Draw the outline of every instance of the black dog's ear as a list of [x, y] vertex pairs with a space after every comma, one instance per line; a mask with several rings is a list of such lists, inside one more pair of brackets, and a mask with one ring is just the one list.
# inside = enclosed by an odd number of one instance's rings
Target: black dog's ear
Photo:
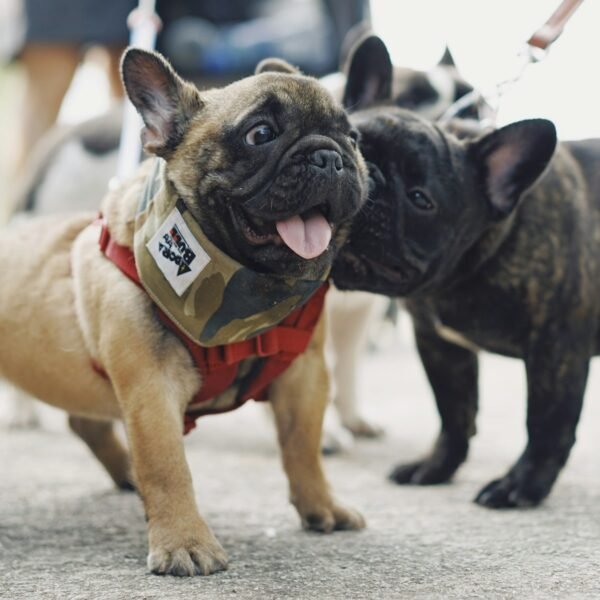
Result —
[[121, 75], [127, 95], [142, 118], [145, 126], [142, 131], [142, 141], [145, 151], [161, 156], [167, 156], [181, 142], [190, 120], [202, 106], [202, 101], [196, 88], [179, 77], [166, 60], [158, 53], [135, 48], [131, 48], [125, 51], [121, 63]]
[[531, 119], [517, 122], [499, 129], [472, 143], [470, 150], [475, 153], [475, 159], [481, 166], [488, 197], [495, 219], [500, 219], [508, 215], [515, 207], [523, 193], [536, 181], [545, 170], [551, 160], [557, 144], [556, 129], [552, 122], [544, 119]]
[[387, 49], [383, 41], [377, 35], [369, 34], [358, 41], [350, 52], [346, 69], [347, 81], [343, 97], [343, 104], [346, 109], [353, 110], [366, 107], [380, 101], [391, 99], [391, 88], [393, 72], [393, 66]]
[[267, 58], [259, 62], [255, 70], [255, 74], [258, 74], [268, 72], [275, 72], [293, 74], [300, 74], [300, 71], [282, 59], [274, 58]]

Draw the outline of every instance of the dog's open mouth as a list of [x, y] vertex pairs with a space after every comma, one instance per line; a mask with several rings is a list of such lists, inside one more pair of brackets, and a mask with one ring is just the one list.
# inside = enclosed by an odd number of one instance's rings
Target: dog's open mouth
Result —
[[331, 240], [333, 227], [326, 218], [326, 207], [322, 205], [308, 210], [303, 213], [274, 221], [253, 217], [240, 210], [231, 210], [232, 216], [248, 243], [256, 246], [270, 244], [287, 247], [299, 256], [307, 260], [318, 257], [326, 251]]

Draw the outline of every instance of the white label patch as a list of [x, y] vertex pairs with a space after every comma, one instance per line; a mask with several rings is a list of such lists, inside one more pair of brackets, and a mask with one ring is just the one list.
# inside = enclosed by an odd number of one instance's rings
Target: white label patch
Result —
[[174, 208], [146, 246], [157, 265], [175, 292], [180, 296], [184, 293], [211, 260], [209, 256], [195, 238], [177, 208]]

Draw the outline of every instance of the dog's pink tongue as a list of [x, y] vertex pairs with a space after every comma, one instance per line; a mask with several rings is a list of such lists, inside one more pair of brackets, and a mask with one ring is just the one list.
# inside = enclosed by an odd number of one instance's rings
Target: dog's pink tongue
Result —
[[295, 253], [305, 259], [312, 259], [322, 254], [327, 248], [331, 239], [332, 233], [330, 225], [321, 213], [314, 211], [305, 220], [298, 215], [290, 217], [284, 220], [276, 222], [276, 229], [285, 244]]

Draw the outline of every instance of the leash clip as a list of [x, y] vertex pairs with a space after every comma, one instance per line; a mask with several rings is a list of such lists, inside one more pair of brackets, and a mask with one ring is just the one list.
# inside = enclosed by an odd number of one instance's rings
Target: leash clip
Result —
[[549, 49], [542, 49], [533, 47], [527, 43], [515, 56], [516, 62], [512, 75], [500, 81], [492, 87], [486, 90], [479, 90], [475, 89], [454, 102], [438, 120], [443, 125], [459, 115], [462, 111], [471, 106], [479, 106], [480, 110], [484, 106], [488, 108], [489, 114], [484, 116], [480, 114], [480, 119], [491, 124], [495, 124], [501, 99], [523, 76], [528, 67], [541, 61], [547, 56]]

